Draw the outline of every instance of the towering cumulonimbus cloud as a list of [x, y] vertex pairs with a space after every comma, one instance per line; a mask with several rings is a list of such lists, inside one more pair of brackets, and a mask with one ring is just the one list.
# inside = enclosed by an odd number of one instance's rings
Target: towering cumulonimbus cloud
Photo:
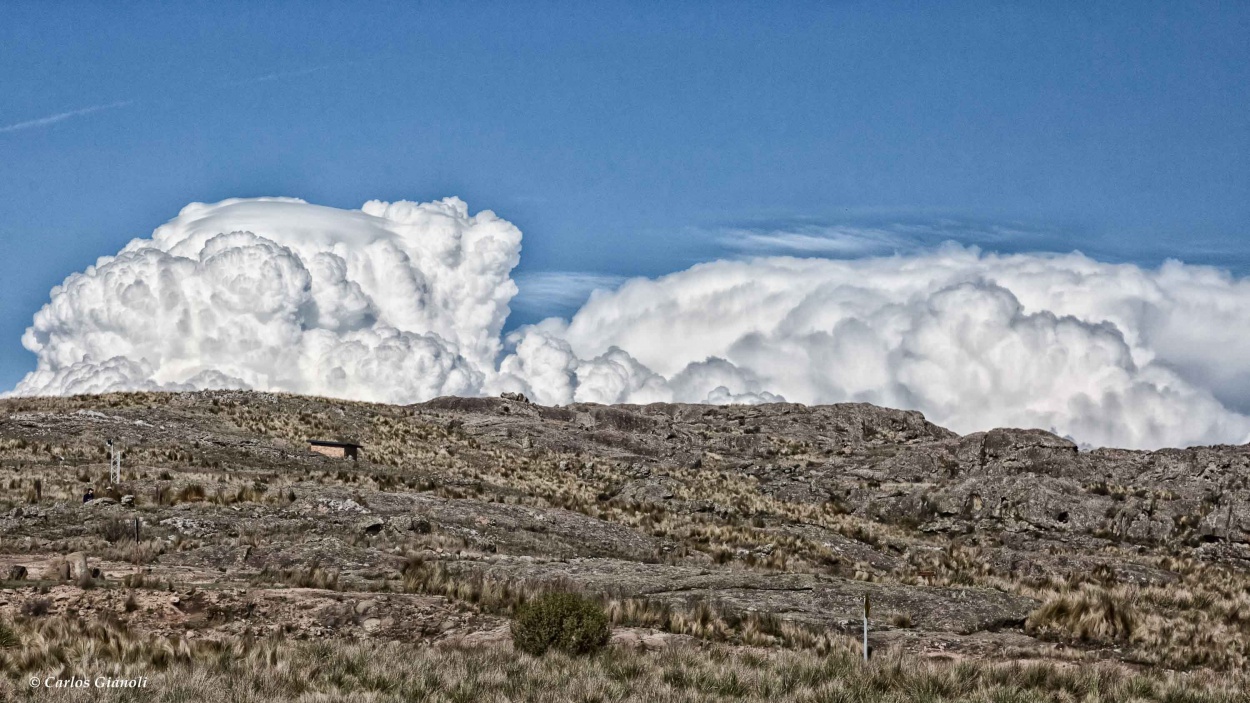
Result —
[[519, 260], [521, 233], [489, 211], [471, 216], [464, 202], [451, 198], [433, 203], [366, 203], [361, 210], [340, 210], [289, 199], [253, 199], [189, 205], [173, 220], [59, 285], [22, 340], [39, 364], [13, 391], [19, 395], [94, 393], [127, 389], [251, 388], [400, 403], [436, 397], [519, 391], [544, 404], [673, 401], [719, 403], [860, 401], [921, 410], [933, 421], [963, 432], [1005, 425], [1047, 428], [1089, 444], [1140, 447], [1247, 441], [1250, 423], [1250, 283], [1217, 269], [1170, 262], [1156, 269], [1101, 263], [1081, 255], [996, 255], [954, 245], [908, 255], [850, 260], [774, 257], [709, 262], [657, 279], [636, 279], [594, 294], [570, 319], [548, 319], [500, 337], [517, 288], [510, 275]]
[[464, 202], [453, 198], [426, 204], [368, 202], [358, 212], [322, 207], [291, 199], [230, 200], [211, 205], [192, 204], [146, 239], [135, 241], [54, 289], [51, 302], [37, 314], [22, 343], [38, 356], [38, 366], [16, 389], [17, 394], [66, 394], [128, 389], [254, 388], [402, 403], [443, 394], [478, 394], [501, 349], [500, 333], [516, 288], [509, 275], [519, 260], [521, 233], [489, 211], [470, 216]]

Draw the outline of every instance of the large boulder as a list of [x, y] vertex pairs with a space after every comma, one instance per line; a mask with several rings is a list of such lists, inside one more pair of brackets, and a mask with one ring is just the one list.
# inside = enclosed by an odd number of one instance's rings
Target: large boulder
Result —
[[76, 552], [66, 556], [66, 562], [68, 566], [68, 580], [78, 580], [91, 577], [92, 573], [90, 569], [87, 556], [85, 552]]

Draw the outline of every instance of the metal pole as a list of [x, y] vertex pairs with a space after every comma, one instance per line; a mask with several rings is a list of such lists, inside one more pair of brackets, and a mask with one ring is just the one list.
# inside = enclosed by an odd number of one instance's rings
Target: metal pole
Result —
[[868, 632], [869, 625], [868, 621], [870, 612], [870, 595], [866, 593], [864, 597], [863, 633], [863, 653], [864, 661], [868, 663], [869, 657]]

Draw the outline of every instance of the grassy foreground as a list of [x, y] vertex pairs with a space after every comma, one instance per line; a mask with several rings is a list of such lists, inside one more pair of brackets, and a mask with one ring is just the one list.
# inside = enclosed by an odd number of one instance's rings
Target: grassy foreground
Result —
[[[652, 653], [615, 649], [580, 659], [553, 653], [537, 658], [499, 647], [461, 649], [337, 642], [240, 641], [228, 645], [142, 638], [113, 623], [48, 619], [15, 624], [8, 648], [0, 650], [0, 701], [163, 701], [185, 703], [305, 701], [418, 701], [467, 703], [471, 701], [604, 701], [693, 702], [716, 701], [997, 701], [1096, 701], [1249, 702], [1244, 675], [1139, 675], [1112, 668], [1044, 663], [996, 664], [934, 662], [887, 656], [866, 665], [846, 653], [823, 655], [808, 651], [770, 650], [715, 645], [678, 648]], [[63, 690], [29, 687], [31, 677], [149, 677], [143, 690]]]

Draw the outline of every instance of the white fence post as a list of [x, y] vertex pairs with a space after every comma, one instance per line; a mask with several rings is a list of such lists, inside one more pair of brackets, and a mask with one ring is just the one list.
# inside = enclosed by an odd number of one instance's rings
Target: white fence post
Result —
[[868, 637], [870, 606], [870, 595], [866, 592], [864, 598], [863, 623], [863, 656], [866, 663], [869, 659], [869, 650]]
[[113, 484], [121, 484], [121, 452], [114, 444], [113, 440], [109, 439], [107, 442], [109, 448], [110, 460], [110, 479]]

